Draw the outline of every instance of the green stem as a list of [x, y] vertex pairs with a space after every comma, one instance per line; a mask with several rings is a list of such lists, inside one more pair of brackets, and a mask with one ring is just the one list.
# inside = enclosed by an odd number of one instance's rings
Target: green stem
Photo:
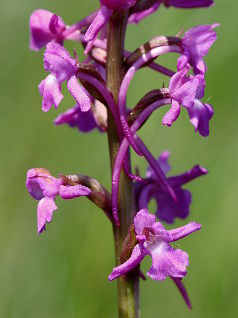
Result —
[[[107, 62], [107, 85], [114, 97], [116, 104], [118, 101], [118, 95], [122, 77], [123, 75], [123, 55], [125, 32], [126, 27], [127, 13], [124, 12], [114, 13], [109, 22], [108, 33]], [[133, 222], [135, 210], [134, 209], [134, 204], [133, 185], [131, 180], [126, 175], [124, 171], [121, 172], [119, 191], [119, 209], [120, 227], [114, 226], [115, 251], [116, 255], [116, 264], [118, 265], [122, 263], [120, 258], [122, 249], [122, 245], [127, 235], [129, 227]], [[139, 318], [139, 279], [138, 270], [129, 273], [125, 276], [118, 279], [118, 296], [119, 318]], [[110, 156], [111, 166], [112, 170], [120, 144], [118, 134], [112, 115], [109, 112], [108, 125], [108, 137]], [[128, 161], [130, 160], [130, 156], [128, 152]]]

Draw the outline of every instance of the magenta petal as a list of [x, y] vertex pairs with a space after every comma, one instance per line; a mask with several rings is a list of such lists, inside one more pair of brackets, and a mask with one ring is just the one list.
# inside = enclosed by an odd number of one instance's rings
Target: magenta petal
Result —
[[194, 77], [192, 77], [189, 79], [175, 91], [172, 93], [171, 94], [172, 98], [177, 101], [184, 106], [184, 107], [189, 108], [193, 106], [197, 91], [198, 88], [200, 83], [198, 78]]
[[182, 186], [182, 185], [191, 181], [198, 177], [205, 175], [208, 173], [207, 169], [199, 165], [198, 164], [191, 169], [187, 171], [184, 173], [174, 176], [168, 178], [169, 182], [173, 188], [174, 187], [177, 188]]
[[102, 29], [105, 24], [106, 24], [113, 12], [111, 9], [106, 6], [102, 6], [100, 10], [90, 26], [89, 27], [84, 37], [84, 40], [87, 42], [94, 40]]
[[39, 234], [43, 232], [45, 229], [46, 222], [51, 222], [53, 213], [57, 208], [53, 197], [46, 197], [42, 199], [41, 199], [38, 205], [37, 212], [37, 216], [38, 232]]
[[38, 88], [40, 93], [43, 97], [42, 104], [42, 109], [44, 112], [48, 112], [53, 105], [56, 109], [57, 109], [59, 105], [63, 98], [63, 96], [61, 92], [61, 85], [53, 74], [48, 75], [41, 83], [40, 83]]
[[76, 61], [72, 59], [69, 53], [64, 47], [59, 44], [54, 42], [51, 42], [47, 44], [46, 49], [44, 55], [44, 67], [46, 71], [49, 71], [55, 75], [57, 79], [60, 83], [67, 81], [74, 75], [77, 70]]
[[45, 169], [39, 168], [34, 168], [29, 170], [28, 169], [27, 175], [26, 186], [30, 194], [34, 199], [39, 200], [46, 196], [49, 197], [54, 197], [58, 195], [58, 191], [60, 183], [60, 180], [57, 179], [51, 176], [49, 172]]
[[191, 200], [192, 200], [191, 193], [187, 190], [185, 190], [181, 188], [175, 188], [174, 190], [178, 200], [177, 202], [173, 201], [168, 194], [164, 192], [159, 192], [155, 187], [153, 197], [156, 200], [157, 204], [157, 208], [156, 215], [160, 221], [161, 220], [166, 221], [166, 222], [171, 224], [173, 223], [175, 218], [177, 217], [183, 219], [184, 219], [189, 215]]
[[213, 115], [213, 111], [212, 106], [208, 104], [204, 104], [198, 100], [196, 99], [192, 108], [187, 109], [189, 116], [191, 124], [195, 127], [195, 131], [199, 131], [199, 134], [205, 137], [209, 135], [209, 122]]
[[49, 42], [53, 40], [57, 40], [61, 42], [62, 40], [61, 35], [65, 28], [65, 24], [61, 17], [55, 15], [49, 11], [40, 9], [33, 12], [30, 18], [30, 48], [35, 51], [39, 50], [45, 46]]
[[164, 280], [168, 276], [179, 278], [183, 278], [186, 275], [187, 271], [186, 267], [189, 265], [189, 258], [187, 253], [179, 249], [173, 250], [168, 244], [164, 242], [165, 243], [159, 243], [157, 247], [153, 247], [149, 249], [152, 259], [152, 266], [148, 272], [147, 275], [154, 280]]
[[184, 50], [184, 55], [186, 55], [188, 59], [190, 64], [193, 66], [195, 74], [199, 74], [200, 73], [204, 74], [206, 70], [205, 64], [203, 60], [203, 57], [208, 54], [209, 50], [216, 40], [216, 33], [213, 29], [220, 25], [216, 23], [212, 25], [200, 25], [193, 28], [187, 31], [184, 35], [182, 42]]
[[168, 242], [173, 242], [178, 240], [191, 234], [192, 233], [201, 229], [201, 224], [195, 222], [191, 222], [186, 225], [175, 229], [169, 230], [167, 232], [170, 238], [170, 241]]
[[115, 267], [110, 275], [109, 274], [108, 280], [111, 281], [125, 274], [126, 274], [137, 267], [141, 262], [144, 258], [146, 254], [144, 250], [138, 243], [134, 248], [130, 257], [127, 261], [117, 267]]
[[169, 85], [169, 89], [170, 93], [173, 93], [178, 89], [187, 81], [186, 78], [187, 75], [190, 69], [190, 68], [189, 64], [186, 63], [183, 67], [182, 69], [181, 69], [177, 72], [171, 77]]
[[163, 125], [166, 125], [170, 127], [174, 121], [176, 121], [180, 113], [180, 107], [179, 102], [175, 101], [177, 100], [172, 99], [172, 105], [170, 109], [164, 116], [162, 122]]
[[77, 127], [79, 131], [84, 132], [89, 132], [98, 127], [94, 117], [92, 111], [90, 110], [86, 112], [82, 112], [79, 106], [77, 105], [74, 107], [69, 109], [65, 112], [58, 115], [54, 122], [55, 125], [62, 125], [67, 124], [71, 127]]
[[71, 94], [75, 99], [81, 110], [81, 111], [86, 112], [91, 108], [91, 100], [85, 89], [79, 84], [77, 79], [76, 76], [72, 76], [68, 82], [67, 85], [68, 89]]
[[82, 196], [87, 196], [91, 194], [91, 190], [90, 189], [86, 187], [81, 185], [69, 186], [65, 186], [61, 185], [59, 188], [59, 194], [61, 198], [67, 200]]

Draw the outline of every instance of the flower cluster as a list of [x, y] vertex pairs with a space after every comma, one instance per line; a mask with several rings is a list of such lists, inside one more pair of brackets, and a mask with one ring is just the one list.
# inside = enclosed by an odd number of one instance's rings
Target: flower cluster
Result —
[[[106, 72], [108, 68], [108, 22], [114, 17], [127, 12], [127, 23], [138, 23], [157, 10], [163, 5], [168, 8], [173, 7], [187, 9], [213, 6], [213, 0], [100, 0], [99, 8], [87, 17], [71, 26], [66, 25], [61, 17], [46, 10], [37, 10], [32, 13], [30, 20], [30, 48], [35, 51], [44, 48], [44, 70], [50, 74], [39, 84], [39, 91], [42, 97], [42, 111], [47, 112], [54, 106], [57, 110], [63, 98], [61, 87], [65, 83], [76, 104], [65, 112], [58, 115], [54, 122], [55, 125], [67, 125], [78, 128], [79, 132], [89, 132], [95, 128], [102, 132], [109, 132], [108, 113], [111, 113], [120, 143], [112, 173], [112, 188], [110, 193], [106, 190], [94, 179], [81, 175], [52, 177], [46, 169], [38, 168], [28, 170], [26, 185], [31, 196], [39, 201], [37, 212], [38, 232], [42, 233], [47, 222], [51, 221], [53, 212], [57, 209], [55, 199], [58, 195], [63, 199], [71, 199], [82, 196], [86, 196], [104, 211], [115, 226], [120, 227], [120, 219], [118, 211], [118, 197], [121, 172], [123, 168], [135, 188], [133, 200], [136, 206], [137, 212], [132, 223], [135, 242], [128, 256], [119, 266], [115, 267], [109, 276], [109, 280], [113, 280], [139, 267], [146, 254], [152, 257], [152, 266], [147, 274], [152, 280], [164, 280], [167, 276], [173, 279], [189, 307], [191, 306], [189, 299], [181, 280], [186, 275], [189, 262], [188, 254], [180, 249], [174, 249], [170, 244], [200, 229], [202, 225], [192, 222], [173, 230], [166, 230], [161, 221], [172, 224], [176, 218], [185, 219], [189, 216], [192, 194], [182, 186], [200, 176], [207, 174], [207, 170], [199, 165], [194, 166], [191, 170], [176, 176], [168, 176], [170, 169], [168, 151], [162, 152], [157, 161], [137, 134], [137, 132], [154, 111], [168, 105], [172, 105], [163, 116], [162, 124], [170, 127], [178, 118], [183, 107], [186, 111], [190, 121], [196, 132], [206, 138], [209, 134], [209, 125], [213, 115], [213, 106], [202, 101], [205, 95], [205, 79], [207, 68], [204, 59], [216, 39], [215, 29], [219, 24], [194, 26], [181, 36], [157, 36], [130, 53], [123, 46], [123, 76], [116, 100], [108, 87]], [[168, 87], [157, 88], [143, 96], [133, 108], [129, 109], [127, 103], [128, 88], [137, 71], [143, 67], [147, 67], [170, 78]], [[132, 174], [127, 156], [130, 145], [138, 155], [143, 156], [149, 165], [145, 178]], [[176, 71], [156, 63], [156, 58], [171, 52], [178, 54]], [[84, 61], [79, 61], [76, 49], [71, 55], [63, 45], [68, 40], [80, 43], [86, 56]], [[155, 199], [158, 208], [152, 213], [148, 213], [148, 206], [151, 199]]]

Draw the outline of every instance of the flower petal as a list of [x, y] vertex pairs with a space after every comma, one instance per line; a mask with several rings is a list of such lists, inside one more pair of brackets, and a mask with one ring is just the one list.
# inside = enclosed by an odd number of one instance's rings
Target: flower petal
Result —
[[180, 113], [180, 107], [179, 102], [173, 99], [172, 100], [172, 105], [168, 112], [164, 115], [162, 122], [163, 125], [166, 125], [170, 127], [174, 121], [176, 121]]
[[168, 276], [179, 278], [183, 278], [187, 272], [186, 268], [189, 264], [189, 258], [187, 253], [183, 251], [178, 249], [174, 250], [166, 243], [159, 243], [157, 247], [150, 250], [150, 252], [152, 259], [152, 266], [147, 274], [151, 279], [156, 280], [164, 280]]
[[199, 134], [205, 137], [209, 135], [209, 122], [213, 115], [213, 110], [212, 106], [208, 104], [204, 104], [197, 99], [195, 99], [194, 106], [190, 108], [187, 109], [189, 116], [191, 124], [195, 127], [195, 132], [199, 131]]
[[61, 198], [67, 200], [82, 196], [87, 196], [91, 194], [91, 190], [90, 189], [86, 187], [81, 185], [67, 186], [61, 185], [59, 188], [59, 194]]
[[62, 125], [67, 124], [71, 127], [77, 127], [79, 131], [83, 132], [87, 132], [91, 131], [95, 128], [97, 128], [97, 125], [94, 118], [92, 111], [90, 110], [86, 112], [82, 112], [79, 106], [77, 105], [74, 107], [69, 109], [65, 112], [57, 116], [57, 117], [54, 121], [55, 126], [56, 125]]
[[96, 38], [98, 34], [102, 29], [105, 24], [106, 24], [113, 12], [112, 9], [111, 9], [106, 6], [102, 6], [100, 10], [90, 26], [89, 27], [84, 37], [84, 40], [87, 42], [92, 41]]
[[134, 219], [135, 230], [137, 235], [141, 235], [145, 227], [152, 227], [156, 220], [155, 215], [149, 213], [147, 209], [141, 209], [136, 215]]
[[173, 223], [175, 218], [177, 217], [183, 219], [184, 219], [188, 216], [190, 211], [191, 197], [191, 193], [187, 190], [185, 190], [181, 188], [175, 188], [174, 190], [178, 200], [177, 202], [173, 201], [167, 193], [157, 191], [156, 186], [154, 189], [154, 193], [153, 197], [156, 199], [157, 203], [157, 208], [156, 215], [159, 219], [171, 224]]
[[48, 71], [52, 72], [60, 83], [67, 81], [76, 73], [78, 68], [74, 59], [72, 59], [69, 53], [64, 47], [59, 44], [54, 42], [51, 42], [47, 44], [46, 49], [44, 55], [44, 67], [46, 71]]
[[178, 102], [178, 103], [183, 105], [184, 107], [189, 108], [193, 106], [194, 104], [194, 102], [200, 82], [198, 78], [196, 77], [190, 77], [185, 83], [178, 88], [177, 89], [176, 91], [171, 94], [172, 98]]
[[71, 94], [75, 99], [81, 110], [81, 111], [86, 112], [91, 108], [91, 99], [85, 89], [79, 84], [77, 79], [76, 76], [72, 76], [69, 80], [67, 84], [68, 89]]
[[44, 112], [48, 112], [52, 106], [52, 105], [57, 109], [59, 105], [63, 98], [63, 96], [61, 92], [61, 86], [59, 82], [53, 74], [48, 75], [41, 83], [40, 83], [38, 88], [40, 93], [43, 97], [42, 104], [42, 109]]
[[64, 22], [61, 17], [58, 16], [49, 11], [40, 9], [33, 12], [30, 18], [30, 48], [35, 51], [37, 51], [44, 47], [47, 43], [53, 40], [58, 40], [56, 41], [62, 42], [60, 35], [66, 27]]
[[144, 250], [138, 243], [134, 248], [130, 257], [127, 261], [120, 265], [114, 268], [111, 274], [109, 275], [108, 280], [111, 281], [125, 274], [126, 274], [137, 267], [139, 265], [146, 255], [145, 251]]
[[40, 168], [34, 168], [29, 170], [28, 169], [27, 175], [26, 186], [30, 195], [35, 199], [37, 200], [41, 200], [44, 196], [51, 197], [55, 197], [58, 193], [59, 186], [61, 181], [51, 176], [48, 170]]
[[167, 232], [170, 238], [170, 241], [168, 242], [173, 242], [185, 237], [196, 231], [200, 230], [201, 228], [201, 224], [195, 222], [191, 222], [186, 225], [175, 229], [169, 230]]
[[42, 199], [41, 199], [38, 205], [37, 212], [37, 216], [38, 232], [39, 234], [43, 232], [46, 228], [45, 229], [46, 222], [51, 222], [53, 213], [57, 208], [53, 197], [46, 197]]

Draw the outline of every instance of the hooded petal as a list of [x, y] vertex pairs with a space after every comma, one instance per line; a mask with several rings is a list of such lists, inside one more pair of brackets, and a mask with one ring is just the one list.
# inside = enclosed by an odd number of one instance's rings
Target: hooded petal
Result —
[[67, 200], [82, 196], [87, 196], [91, 194], [91, 190], [90, 189], [86, 187], [81, 185], [67, 186], [61, 185], [59, 188], [59, 194], [61, 198]]
[[59, 44], [54, 42], [51, 42], [47, 44], [46, 49], [44, 55], [44, 67], [46, 71], [49, 71], [54, 74], [57, 79], [60, 83], [67, 81], [76, 73], [78, 68], [77, 69], [76, 60], [72, 59], [69, 53], [64, 47]]
[[65, 29], [65, 24], [61, 17], [58, 16], [49, 11], [40, 9], [33, 12], [30, 18], [30, 48], [35, 51], [39, 50], [45, 46], [49, 42], [53, 40], [60, 42], [62, 42], [61, 34]]
[[74, 97], [82, 112], [87, 112], [91, 107], [91, 102], [92, 102], [90, 97], [86, 90], [79, 84], [77, 79], [76, 76], [72, 76], [68, 82], [67, 85], [69, 91], [73, 97]]
[[38, 205], [37, 212], [37, 218], [38, 232], [39, 234], [43, 232], [46, 228], [45, 229], [46, 222], [51, 222], [53, 213], [57, 208], [53, 197], [46, 197], [42, 199], [41, 199]]
[[144, 228], [149, 227], [147, 228], [152, 228], [152, 227], [156, 220], [155, 215], [149, 213], [147, 209], [141, 209], [136, 215], [134, 219], [135, 230], [137, 235], [142, 235], [143, 233]]
[[134, 248], [130, 257], [127, 261], [120, 265], [114, 268], [111, 274], [109, 275], [108, 280], [111, 281], [121, 276], [126, 274], [137, 267], [141, 262], [144, 258], [146, 254], [144, 249], [142, 248], [140, 244], [137, 244]]
[[188, 56], [189, 62], [193, 67], [195, 74], [201, 73], [205, 74], [206, 68], [203, 58], [206, 54], [207, 55], [210, 48], [217, 39], [216, 33], [213, 29], [220, 25], [216, 23], [212, 25], [203, 25], [197, 26], [189, 30], [185, 33], [183, 38], [182, 43], [184, 50], [184, 54]]
[[58, 194], [60, 182], [61, 181], [51, 176], [48, 170], [40, 168], [34, 168], [29, 170], [28, 169], [27, 175], [26, 186], [30, 195], [35, 199], [37, 200], [41, 200], [42, 198], [46, 196], [50, 197], [54, 197]]
[[59, 82], [56, 77], [52, 74], [49, 75], [40, 83], [38, 88], [40, 93], [43, 98], [42, 103], [42, 109], [44, 112], [48, 112], [53, 105], [56, 109], [57, 109], [59, 105], [63, 98], [63, 96], [61, 92], [61, 86]]
[[190, 77], [187, 81], [174, 92], [171, 94], [172, 98], [178, 102], [180, 104], [187, 108], [189, 108], [193, 106], [197, 91], [198, 88], [200, 83], [198, 78], [194, 77]]

